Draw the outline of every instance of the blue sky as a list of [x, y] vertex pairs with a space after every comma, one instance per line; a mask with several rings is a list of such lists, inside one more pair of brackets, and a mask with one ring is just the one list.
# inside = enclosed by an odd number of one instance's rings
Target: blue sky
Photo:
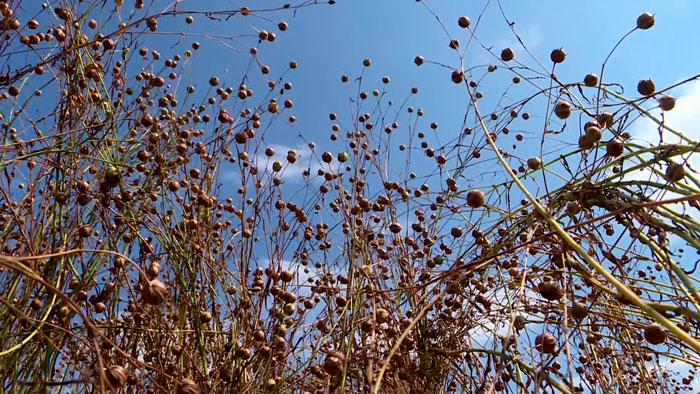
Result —
[[[466, 101], [464, 89], [451, 83], [448, 70], [427, 64], [419, 68], [414, 66], [413, 59], [418, 53], [430, 60], [457, 67], [459, 60], [455, 52], [448, 47], [446, 34], [421, 3], [386, 1], [341, 0], [334, 6], [311, 7], [301, 11], [290, 22], [290, 30], [280, 36], [272, 54], [283, 63], [288, 58], [297, 59], [301, 67], [290, 76], [296, 85], [304, 89], [303, 99], [296, 99], [296, 111], [299, 127], [312, 134], [320, 127], [327, 126], [325, 114], [329, 112], [341, 112], [346, 103], [346, 91], [339, 81], [340, 74], [358, 75], [363, 58], [372, 58], [372, 66], [366, 75], [377, 84], [383, 74], [391, 76], [391, 94], [399, 99], [412, 86], [419, 86], [420, 92], [413, 102], [426, 109], [426, 118], [439, 120], [442, 125], [458, 124]], [[502, 1], [502, 8], [534, 55], [548, 67], [549, 51], [563, 46], [567, 53], [567, 60], [557, 68], [556, 74], [564, 81], [580, 80], [587, 72], [600, 73], [601, 62], [620, 37], [634, 26], [637, 16], [643, 12], [656, 13], [656, 26], [646, 31], [639, 31], [626, 39], [611, 59], [605, 74], [607, 80], [621, 83], [626, 91], [636, 93], [636, 81], [651, 75], [659, 86], [665, 86], [700, 71], [697, 44], [691, 41], [698, 31], [694, 16], [700, 11], [700, 4], [691, 1], [662, 3], [651, 1], [618, 2]], [[493, 0], [486, 8], [483, 18], [476, 31], [479, 39], [487, 45], [493, 45], [496, 55], [505, 45], [514, 48], [517, 57], [530, 66], [535, 63], [525, 55], [502, 17], [497, 3]], [[470, 15], [473, 24], [487, 2], [481, 1], [425, 1], [427, 5], [441, 18], [449, 33], [466, 42], [466, 31], [459, 29], [456, 22], [459, 15]], [[473, 44], [466, 57], [467, 65], [500, 64], [498, 60]]]
[[[298, 133], [322, 147], [328, 142], [330, 122], [327, 114], [337, 112], [341, 120], [348, 120], [348, 88], [357, 88], [340, 82], [340, 75], [346, 74], [353, 78], [362, 73], [362, 59], [371, 58], [372, 66], [364, 72], [363, 86], [369, 90], [382, 87], [381, 77], [389, 74], [388, 98], [400, 103], [414, 85], [420, 91], [408, 104], [425, 109], [425, 121], [438, 121], [443, 142], [459, 132], [468, 98], [464, 89], [450, 82], [450, 69], [428, 63], [418, 68], [412, 62], [416, 55], [449, 67], [459, 67], [459, 56], [447, 46], [449, 37], [422, 3], [411, 1], [340, 0], [334, 5], [317, 5], [299, 10], [295, 15], [274, 14], [290, 23], [288, 32], [277, 32], [276, 42], [260, 44], [260, 61], [271, 66], [275, 76], [293, 59], [300, 67], [285, 74], [284, 80], [292, 82], [295, 88], [289, 93], [295, 104], [293, 112], [297, 120], [292, 131], [279, 126], [268, 135], [268, 143], [291, 146], [299, 143]], [[613, 2], [502, 1], [500, 5], [494, 1], [424, 1], [444, 24], [448, 33], [465, 44], [468, 40], [468, 32], [459, 28], [456, 22], [460, 15], [471, 16], [473, 28], [483, 10], [483, 15], [475, 33], [484, 46], [492, 46], [492, 54], [472, 42], [465, 56], [465, 67], [484, 65], [474, 76], [481, 77], [486, 65], [504, 66], [497, 57], [503, 47], [509, 46], [515, 50], [517, 60], [540, 71], [540, 67], [520, 46], [501, 14], [501, 8], [533, 55], [549, 69], [549, 51], [562, 47], [567, 53], [567, 60], [555, 69], [561, 81], [569, 82], [581, 80], [589, 71], [599, 74], [601, 64], [618, 39], [635, 26], [636, 17], [643, 12], [656, 13], [656, 25], [650, 30], [638, 31], [626, 38], [610, 59], [605, 72], [605, 81], [620, 83], [626, 93], [635, 98], [637, 80], [651, 76], [659, 87], [664, 87], [700, 71], [697, 46], [691, 39], [698, 31], [694, 17], [700, 10], [700, 4], [691, 1], [658, 3], [653, 1]], [[216, 74], [238, 78], [240, 70], [247, 65], [240, 54], [211, 40], [200, 39], [204, 44], [193, 64], [197, 74]], [[497, 72], [483, 79], [485, 96], [482, 111], [489, 113], [489, 107], [496, 104], [512, 76], [511, 72]], [[256, 33], [239, 24], [230, 23], [207, 26], [205, 30], [216, 29], [222, 34]], [[541, 129], [543, 107], [535, 105], [529, 108], [534, 120], [521, 127], [526, 131]], [[521, 98], [533, 92], [532, 86], [521, 85], [509, 90], [509, 98]], [[248, 20], [263, 29], [267, 23], [251, 15]], [[221, 9], [234, 8], [239, 4], [221, 3]], [[195, 33], [202, 17], [189, 30]], [[273, 32], [275, 20], [271, 20], [267, 28]]]

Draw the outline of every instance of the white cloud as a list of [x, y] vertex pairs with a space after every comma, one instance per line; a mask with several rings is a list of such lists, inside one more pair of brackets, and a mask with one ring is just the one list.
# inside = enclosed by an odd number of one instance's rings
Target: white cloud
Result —
[[[675, 108], [663, 113], [657, 108], [649, 111], [656, 117], [663, 120], [666, 125], [682, 133], [686, 136], [697, 141], [700, 136], [700, 81], [684, 85], [672, 93], [677, 97]], [[643, 117], [636, 121], [632, 126], [630, 131], [633, 138], [633, 142], [645, 146], [656, 146], [662, 141], [659, 132], [659, 126], [649, 118]], [[646, 170], [632, 172], [624, 176], [625, 180], [648, 180], [665, 184], [666, 180]], [[687, 159], [687, 171], [700, 169], [700, 155], [696, 153], [673, 157], [673, 162], [680, 163]], [[667, 130], [663, 130], [663, 144], [681, 143], [681, 138]], [[656, 194], [649, 197], [656, 199], [671, 199], [680, 195], [669, 191], [661, 190]], [[654, 158], [650, 153], [643, 156], [647, 160]], [[681, 205], [677, 205], [673, 207], [682, 211]], [[656, 167], [661, 171], [665, 171], [665, 168]], [[634, 164], [639, 163], [635, 159]]]
[[[665, 124], [681, 132], [688, 137], [696, 141], [700, 139], [700, 82], [689, 83], [679, 88], [675, 108], [662, 114]], [[633, 127], [632, 135], [637, 141], [647, 145], [657, 145], [660, 140], [658, 125], [650, 119], [645, 117], [636, 122]], [[700, 167], [700, 154], [689, 155], [688, 165], [692, 168], [696, 170]], [[664, 143], [675, 143], [680, 142], [680, 138], [668, 131], [664, 130], [663, 137]], [[658, 108], [650, 111], [655, 116], [661, 120], [662, 113]]]
[[[321, 168], [317, 160], [312, 158], [313, 152], [307, 146], [293, 147], [281, 144], [271, 144], [261, 148], [252, 158], [251, 163], [257, 166], [259, 170], [266, 169], [268, 173], [273, 173], [272, 168], [274, 162], [278, 161], [282, 163], [283, 169], [274, 176], [279, 176], [284, 182], [296, 182], [301, 181], [304, 170], [310, 170], [312, 176], [316, 175], [319, 168]], [[221, 176], [221, 180], [241, 182], [240, 172], [236, 170], [225, 171]], [[297, 152], [297, 160], [294, 164], [287, 162], [287, 153], [292, 149]], [[274, 155], [270, 157], [265, 155], [265, 147], [270, 147], [274, 149]]]

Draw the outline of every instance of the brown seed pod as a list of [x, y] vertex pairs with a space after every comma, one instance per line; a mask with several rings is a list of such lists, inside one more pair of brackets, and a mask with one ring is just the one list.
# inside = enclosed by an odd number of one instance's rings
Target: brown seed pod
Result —
[[396, 222], [395, 222], [391, 224], [390, 224], [389, 228], [391, 232], [395, 234], [400, 232], [402, 228], [400, 224]]
[[601, 140], [602, 136], [602, 132], [599, 127], [593, 125], [589, 126], [585, 129], [585, 134], [587, 139], [595, 143], [599, 142]]
[[289, 150], [287, 154], [287, 161], [292, 164], [296, 162], [297, 158], [297, 154], [295, 150]]
[[550, 59], [555, 63], [561, 63], [565, 60], [566, 54], [566, 53], [563, 49], [559, 48], [553, 50], [550, 55]]
[[566, 210], [569, 215], [573, 216], [579, 213], [581, 209], [580, 205], [577, 201], [572, 201], [567, 204]]
[[104, 369], [104, 371], [107, 383], [113, 388], [119, 388], [124, 386], [126, 382], [127, 378], [127, 373], [124, 367], [119, 365], [112, 365]]
[[468, 192], [466, 200], [468, 205], [473, 208], [478, 208], [484, 205], [485, 201], [485, 194], [481, 190], [477, 189], [473, 189]]
[[658, 99], [660, 107], [663, 111], [669, 111], [673, 109], [675, 107], [676, 101], [675, 97], [674, 97], [670, 95], [663, 95]]
[[89, 225], [84, 225], [79, 228], [78, 232], [81, 237], [88, 237], [92, 234], [93, 230], [91, 226]]
[[607, 142], [606, 147], [606, 152], [608, 156], [612, 157], [616, 157], [620, 155], [624, 152], [624, 142], [620, 138], [616, 137]]
[[292, 271], [290, 270], [283, 270], [280, 274], [280, 279], [284, 282], [289, 282], [293, 279], [294, 275]]
[[501, 61], [502, 59], [505, 63], [514, 59], [514, 52], [510, 47], [503, 49], [501, 53]]
[[655, 91], [656, 89], [654, 81], [650, 78], [644, 78], [646, 79], [642, 79], [638, 82], [637, 89], [640, 94], [645, 96], [652, 95]]
[[467, 16], [460, 16], [458, 20], [458, 26], [464, 29], [468, 28], [470, 26], [471, 22], [470, 18]]
[[648, 12], [645, 12], [638, 17], [636, 21], [637, 28], [645, 30], [650, 28], [654, 25], [655, 21], [655, 15]]
[[290, 316], [296, 312], [296, 305], [292, 303], [288, 303], [286, 304], [285, 304], [283, 309], [284, 313], [288, 316]]
[[211, 321], [212, 319], [212, 313], [208, 311], [200, 311], [199, 315], [199, 319], [201, 323], [205, 324]]
[[557, 342], [556, 338], [552, 334], [548, 333], [538, 335], [535, 339], [535, 349], [542, 353], [549, 354], [554, 352]]
[[323, 368], [325, 372], [332, 376], [337, 376], [342, 373], [345, 360], [345, 356], [340, 352], [334, 351], [330, 351], [327, 356]]
[[530, 169], [535, 170], [540, 168], [541, 166], [541, 160], [537, 157], [532, 157], [527, 160], [527, 164]]
[[666, 329], [662, 325], [658, 323], [654, 322], [647, 325], [644, 330], [644, 337], [646, 341], [654, 345], [658, 345], [666, 341], [667, 335]]
[[55, 6], [54, 11], [57, 16], [64, 21], [68, 21], [72, 17], [71, 12], [69, 9], [61, 7], [56, 7]]
[[458, 84], [462, 83], [464, 80], [464, 75], [461, 71], [457, 70], [454, 70], [451, 75], [451, 79], [453, 83]]
[[326, 152], [323, 153], [321, 157], [323, 162], [328, 163], [329, 163], [332, 161], [333, 157], [331, 153], [326, 151]]
[[71, 312], [71, 309], [67, 306], [63, 305], [65, 306], [62, 306], [58, 309], [57, 314], [60, 318], [64, 318], [68, 316]]
[[345, 296], [339, 295], [341, 296], [336, 297], [336, 303], [339, 307], [343, 307], [347, 305], [347, 299]]
[[416, 56], [414, 59], [414, 63], [418, 66], [422, 65], [424, 63], [424, 59], [423, 56]]
[[614, 123], [614, 115], [608, 111], [606, 110], [605, 110], [600, 113], [602, 114], [597, 115], [596, 119], [598, 123], [601, 128], [612, 128], [612, 127]]
[[592, 87], [596, 86], [598, 83], [598, 78], [596, 74], [590, 73], [585, 76], [583, 81], [585, 85], [585, 86]]
[[159, 275], [161, 268], [160, 264], [157, 262], [152, 262], [149, 266], [147, 272], [150, 278], [151, 277], [155, 277]]
[[324, 321], [319, 321], [316, 325], [316, 326], [322, 333], [327, 334], [331, 332], [331, 327]]
[[276, 101], [271, 101], [268, 105], [268, 107], [267, 108], [270, 113], [277, 113], [278, 111], [278, 105]]
[[560, 299], [564, 294], [563, 290], [559, 284], [551, 280], [547, 281], [539, 282], [538, 289], [540, 295], [544, 298], [548, 300], [553, 301]]
[[235, 355], [239, 358], [244, 360], [248, 360], [252, 357], [252, 353], [250, 348], [244, 347], [239, 347], [241, 348], [236, 349]]
[[200, 389], [194, 381], [190, 379], [183, 379], [177, 383], [176, 394], [200, 394]]
[[677, 182], [681, 180], [685, 177], [686, 173], [683, 165], [676, 163], [671, 162], [667, 167], [665, 173], [666, 179], [671, 182]]
[[142, 285], [141, 293], [143, 301], [149, 304], [153, 305], [157, 305], [163, 302], [167, 295], [167, 288], [164, 283], [157, 279], [154, 279], [150, 281], [143, 284]]
[[378, 308], [375, 312], [376, 318], [377, 323], [381, 324], [389, 320], [390, 314], [386, 309], [382, 308]]
[[513, 327], [517, 329], [518, 330], [525, 328], [527, 321], [526, 323], [526, 318], [522, 315], [517, 315], [514, 319], [513, 323]]
[[566, 101], [559, 101], [555, 106], [555, 107], [554, 111], [556, 116], [561, 119], [567, 119], [571, 114], [571, 104]]
[[588, 308], [586, 304], [581, 302], [574, 302], [570, 310], [571, 315], [575, 318], [579, 320], [583, 319], [587, 316], [588, 312]]

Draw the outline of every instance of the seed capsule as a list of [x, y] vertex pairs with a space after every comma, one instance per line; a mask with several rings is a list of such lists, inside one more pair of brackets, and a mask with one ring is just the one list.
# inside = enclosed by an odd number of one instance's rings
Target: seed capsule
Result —
[[502, 50], [501, 55], [501, 59], [506, 62], [514, 59], [514, 51], [510, 48], [506, 48]]
[[477, 189], [473, 189], [468, 192], [467, 197], [467, 203], [470, 207], [474, 208], [478, 208], [484, 205], [485, 201], [485, 195], [481, 190]]
[[177, 385], [176, 394], [200, 394], [200, 389], [194, 381], [190, 379], [182, 379]]
[[596, 74], [590, 73], [584, 77], [584, 82], [585, 86], [592, 87], [596, 86], [598, 83], [598, 78]]
[[624, 151], [624, 144], [622, 140], [616, 137], [607, 142], [606, 147], [607, 156], [614, 157], [621, 155]]
[[676, 163], [670, 163], [665, 171], [665, 175], [667, 179], [671, 182], [677, 182], [683, 179], [686, 174], [683, 165]]
[[554, 111], [556, 116], [561, 119], [567, 119], [571, 114], [571, 104], [566, 101], [561, 101], [556, 104]]
[[154, 279], [142, 285], [142, 297], [145, 302], [152, 305], [157, 305], [163, 302], [167, 294], [167, 288], [164, 283], [157, 279]]
[[648, 12], [645, 12], [638, 17], [636, 22], [637, 28], [645, 30], [651, 28], [655, 23], [655, 15]]
[[644, 337], [646, 341], [654, 345], [658, 345], [666, 341], [667, 335], [666, 329], [658, 323], [651, 323], [646, 326], [644, 330]]
[[537, 336], [535, 340], [535, 349], [543, 353], [548, 354], [553, 353], [556, 346], [557, 340], [552, 334], [548, 333], [544, 333]]
[[676, 103], [676, 99], [673, 96], [669, 95], [663, 95], [658, 99], [661, 109], [665, 111], [669, 111], [673, 109], [674, 108]]
[[119, 365], [113, 365], [105, 369], [105, 376], [107, 381], [110, 386], [114, 388], [118, 388], [124, 386], [126, 382], [127, 378], [127, 373], [124, 367]]
[[541, 160], [537, 157], [532, 157], [527, 160], [527, 164], [530, 169], [535, 170], [541, 167]]
[[565, 60], [566, 54], [566, 53], [563, 49], [559, 48], [553, 50], [550, 55], [550, 59], [555, 63], [561, 63]]
[[637, 87], [638, 92], [642, 95], [646, 96], [651, 95], [655, 92], [656, 89], [654, 81], [650, 78], [646, 78], [639, 81]]

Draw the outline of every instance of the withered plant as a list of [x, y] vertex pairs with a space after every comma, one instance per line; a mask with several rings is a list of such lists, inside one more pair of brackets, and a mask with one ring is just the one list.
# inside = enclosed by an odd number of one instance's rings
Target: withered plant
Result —
[[[416, 104], [419, 87], [394, 103], [389, 76], [375, 76], [370, 58], [358, 63], [359, 76], [342, 75], [339, 82], [351, 85], [350, 110], [329, 114], [330, 142], [301, 139], [297, 148], [283, 148], [266, 138], [276, 126], [295, 130], [294, 101], [303, 101], [286, 77], [298, 67], [294, 58], [281, 71], [263, 63], [259, 53], [275, 51], [275, 40], [291, 26], [294, 13], [325, 2], [305, 1], [268, 8], [251, 6], [227, 10], [192, 9], [150, 0], [25, 2], [1, 0], [0, 119], [4, 139], [0, 148], [0, 373], [3, 392], [120, 393], [409, 393], [690, 392], [700, 360], [700, 296], [695, 270], [700, 249], [700, 182], [689, 162], [700, 148], [697, 141], [663, 120], [677, 103], [669, 90], [698, 79], [695, 75], [674, 86], [659, 89], [649, 77], [627, 91], [605, 79], [605, 65], [576, 81], [561, 81], [554, 72], [566, 64], [566, 51], [554, 48], [549, 59], [533, 59], [526, 48], [492, 48], [479, 40], [475, 21], [466, 16], [444, 16], [445, 44], [455, 51], [454, 64], [442, 64], [417, 54], [413, 67], [451, 79], [469, 98], [461, 130], [447, 133]], [[201, 75], [193, 64], [202, 46], [228, 47], [245, 67], [235, 77]], [[490, 79], [503, 74], [528, 93], [519, 98], [488, 87]], [[633, 124], [644, 121], [656, 124], [658, 140], [640, 140], [630, 133]], [[654, 15], [644, 13], [628, 34], [653, 34]], [[493, 64], [467, 65], [466, 54], [480, 49], [491, 56]], [[206, 31], [220, 24], [232, 27], [229, 37]], [[484, 104], [484, 97], [501, 95], [496, 105]], [[301, 185], [287, 180], [300, 175]]]

